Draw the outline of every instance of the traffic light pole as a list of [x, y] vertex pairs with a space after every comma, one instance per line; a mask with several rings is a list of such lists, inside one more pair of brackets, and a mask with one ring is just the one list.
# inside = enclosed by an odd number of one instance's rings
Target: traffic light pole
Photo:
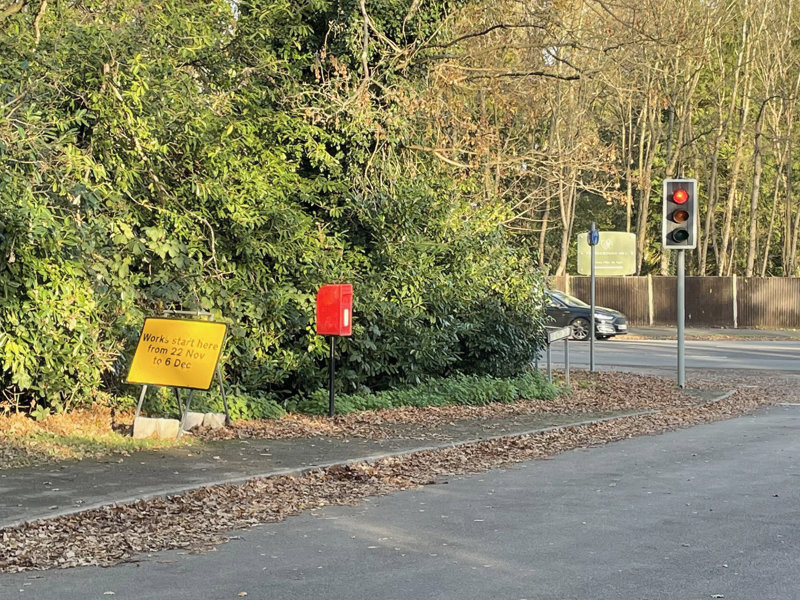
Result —
[[589, 336], [590, 345], [589, 349], [590, 363], [590, 372], [595, 372], [595, 367], [594, 347], [595, 337], [595, 282], [596, 278], [595, 269], [595, 247], [597, 243], [599, 235], [596, 229], [595, 222], [592, 222], [590, 236], [590, 260], [591, 264], [590, 269], [590, 327]]
[[677, 370], [678, 384], [680, 388], [685, 388], [685, 280], [685, 250], [677, 250], [677, 296], [676, 300], [677, 314]]
[[677, 360], [678, 384], [681, 389], [685, 386], [685, 250], [697, 248], [698, 232], [698, 214], [697, 179], [670, 178], [663, 181], [663, 198], [662, 241], [663, 251], [674, 250], [678, 251], [677, 262], [677, 296], [676, 300], [677, 324]]

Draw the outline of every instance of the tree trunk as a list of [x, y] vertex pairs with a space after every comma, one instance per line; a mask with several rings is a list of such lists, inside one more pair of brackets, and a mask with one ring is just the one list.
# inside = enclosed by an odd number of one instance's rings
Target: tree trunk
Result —
[[749, 242], [746, 267], [746, 277], [752, 277], [754, 268], [757, 246], [758, 208], [760, 191], [762, 168], [762, 156], [760, 144], [760, 140], [762, 133], [764, 109], [768, 100], [765, 100], [762, 104], [757, 115], [755, 125], [753, 152], [753, 179], [751, 192], [749, 222]]
[[551, 197], [548, 192], [545, 199], [545, 204], [542, 210], [542, 223], [539, 235], [538, 261], [540, 266], [544, 266], [545, 262], [545, 257], [544, 252], [546, 245], [546, 236], [549, 222]]
[[640, 117], [639, 138], [639, 153], [637, 189], [639, 197], [639, 203], [637, 216], [636, 239], [636, 274], [641, 275], [642, 266], [647, 235], [647, 228], [651, 190], [651, 179], [652, 171], [658, 139], [656, 124], [658, 109], [653, 107], [649, 96]]
[[715, 222], [714, 215], [718, 198], [718, 182], [719, 160], [720, 141], [723, 134], [723, 122], [720, 120], [712, 151], [710, 171], [708, 180], [707, 203], [704, 224], [704, 230], [705, 234], [701, 240], [699, 262], [699, 274], [704, 277], [707, 272], [707, 261], [709, 245], [715, 239]]
[[767, 268], [769, 263], [769, 259], [771, 248], [771, 239], [773, 234], [779, 198], [780, 179], [776, 176], [772, 202], [772, 206], [769, 224], [766, 236], [765, 237], [764, 252], [761, 273], [761, 277], [766, 277]]
[[576, 182], [573, 168], [571, 170], [571, 176], [569, 182], [560, 182], [559, 199], [561, 207], [562, 225], [562, 234], [560, 258], [556, 272], [556, 276], [565, 275], [569, 251], [569, 247], [574, 221], [574, 211], [576, 188]]

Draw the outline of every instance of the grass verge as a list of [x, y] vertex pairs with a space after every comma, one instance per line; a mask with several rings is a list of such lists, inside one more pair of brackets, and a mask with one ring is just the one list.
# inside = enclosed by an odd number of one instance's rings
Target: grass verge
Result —
[[[0, 416], [0, 469], [4, 469], [130, 453], [135, 451], [202, 442], [187, 436], [178, 442], [169, 440], [135, 440], [129, 435], [133, 419], [133, 414], [116, 412], [108, 407], [97, 405], [91, 408], [50, 415], [38, 421], [20, 413]], [[462, 375], [426, 381], [416, 386], [374, 393], [338, 394], [336, 398], [336, 415], [410, 407], [418, 408], [455, 406], [478, 407], [500, 403], [507, 404], [523, 400], [551, 400], [559, 394], [560, 389], [539, 372], [527, 372], [517, 377], [504, 379]], [[298, 429], [298, 418], [302, 423], [328, 412], [328, 398], [326, 389], [318, 393], [289, 403], [290, 414], [272, 409], [272, 404], [267, 403], [268, 412], [260, 406], [244, 406], [248, 410], [232, 411], [233, 418], [256, 415], [263, 418], [250, 420], [280, 427], [285, 423], [286, 435]], [[336, 434], [327, 430], [327, 418], [320, 423], [314, 421], [307, 426], [317, 434]], [[247, 398], [251, 405], [257, 401], [253, 398]]]
[[6, 469], [47, 464], [61, 461], [94, 458], [116, 454], [129, 454], [134, 451], [192, 443], [191, 437], [179, 442], [169, 440], [134, 440], [128, 433], [132, 419], [132, 414], [116, 415], [109, 407], [94, 406], [89, 409], [76, 410], [52, 415], [38, 421], [21, 414], [11, 414], [0, 416], [0, 469]]

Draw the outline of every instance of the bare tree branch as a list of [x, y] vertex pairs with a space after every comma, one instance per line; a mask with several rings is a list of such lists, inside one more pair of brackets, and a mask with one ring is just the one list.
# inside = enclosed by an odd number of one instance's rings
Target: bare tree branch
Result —
[[532, 24], [495, 24], [481, 31], [466, 34], [446, 43], [440, 44], [431, 44], [427, 47], [436, 48], [448, 48], [458, 44], [463, 41], [474, 38], [484, 36], [496, 30], [501, 29], [545, 29], [541, 26]]
[[437, 158], [448, 164], [459, 168], [468, 169], [474, 168], [472, 166], [467, 164], [456, 161], [447, 157], [442, 153], [447, 150], [415, 145], [405, 145], [404, 147], [410, 150], [421, 151], [433, 154]]
[[499, 72], [487, 74], [479, 74], [467, 76], [458, 79], [458, 81], [472, 81], [484, 79], [513, 78], [540, 77], [549, 78], [564, 81], [573, 81], [581, 79], [581, 75], [561, 75], [538, 70], [536, 71], [512, 72]]
[[0, 13], [0, 21], [20, 11], [26, 4], [25, 0], [21, 0], [17, 2], [10, 5], [1, 12]]
[[40, 5], [39, 10], [34, 20], [33, 26], [35, 33], [35, 45], [38, 45], [40, 38], [40, 32], [39, 25], [47, 7], [47, 0], [42, 0]]

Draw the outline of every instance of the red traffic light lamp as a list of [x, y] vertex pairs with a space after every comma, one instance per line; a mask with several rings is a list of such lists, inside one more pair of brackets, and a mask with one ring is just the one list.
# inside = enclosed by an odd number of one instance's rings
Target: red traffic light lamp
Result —
[[673, 192], [672, 197], [673, 202], [678, 204], [682, 204], [686, 203], [689, 199], [689, 194], [686, 190], [682, 188], [678, 188]]

